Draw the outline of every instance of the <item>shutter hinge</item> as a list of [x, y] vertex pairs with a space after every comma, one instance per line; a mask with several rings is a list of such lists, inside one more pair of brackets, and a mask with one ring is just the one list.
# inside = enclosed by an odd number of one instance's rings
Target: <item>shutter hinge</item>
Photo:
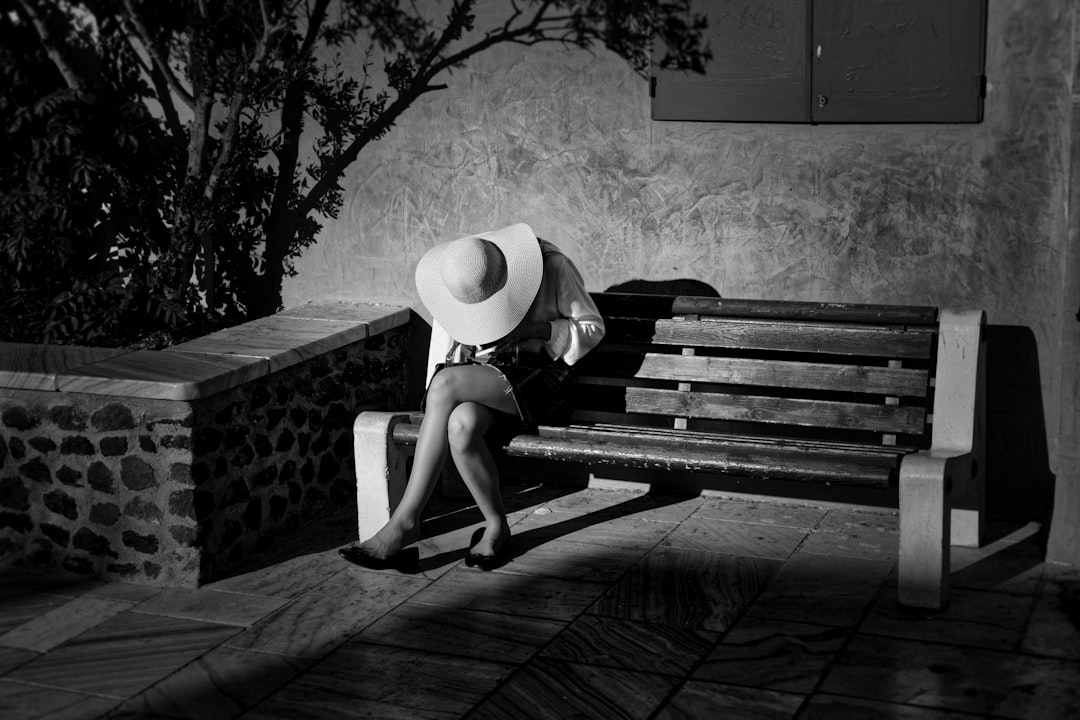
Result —
[[657, 76], [650, 76], [650, 85], [649, 94], [650, 98], [656, 98]]
[[980, 75], [979, 92], [979, 98], [986, 98], [987, 94], [988, 80], [986, 74]]

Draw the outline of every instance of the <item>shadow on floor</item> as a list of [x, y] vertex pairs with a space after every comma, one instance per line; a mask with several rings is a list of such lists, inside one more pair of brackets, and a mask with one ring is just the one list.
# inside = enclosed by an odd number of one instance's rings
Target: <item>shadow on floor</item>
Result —
[[[609, 521], [657, 509], [686, 500], [686, 495], [668, 495], [644, 493], [617, 504], [597, 511], [579, 515], [569, 515], [563, 520], [514, 534], [506, 563], [531, 550], [554, 540]], [[481, 522], [483, 516], [473, 507], [469, 507], [424, 522], [424, 536], [432, 536], [442, 534]], [[578, 492], [580, 488], [567, 486], [558, 488], [542, 487], [530, 488], [513, 496], [509, 506], [525, 507]], [[462, 560], [468, 548], [463, 548], [441, 553], [425, 558], [421, 563], [420, 570], [431, 570]]]

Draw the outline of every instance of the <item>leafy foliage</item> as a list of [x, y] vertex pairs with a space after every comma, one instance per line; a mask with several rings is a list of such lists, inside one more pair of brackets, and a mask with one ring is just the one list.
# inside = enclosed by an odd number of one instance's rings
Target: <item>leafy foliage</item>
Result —
[[[667, 49], [663, 64], [699, 69], [709, 52], [701, 45], [702, 20], [689, 14], [688, 0], [505, 0], [505, 15], [477, 28], [476, 0], [168, 0], [0, 0], [0, 117], [8, 142], [0, 158], [0, 332], [3, 338], [37, 342], [128, 343], [155, 330], [194, 332], [278, 310], [282, 279], [292, 272], [292, 261], [316, 240], [323, 218], [335, 218], [342, 205], [340, 179], [367, 145], [380, 139], [421, 95], [446, 88], [439, 78], [495, 45], [554, 43], [588, 50], [599, 43], [620, 55], [640, 74], [648, 71], [654, 37]], [[343, 73], [338, 61], [344, 53], [361, 53], [366, 60], [359, 78]], [[383, 85], [373, 81], [375, 57], [382, 62]]]
[[27, 42], [27, 34], [6, 15], [0, 17], [0, 117], [6, 140], [0, 163], [0, 333], [11, 340], [98, 343], [138, 336], [151, 324], [176, 322], [183, 308], [156, 291], [146, 276], [156, 250], [167, 242], [167, 231], [161, 223], [161, 201], [171, 193], [175, 150], [139, 98], [139, 76], [123, 72], [125, 65], [113, 59], [128, 48], [102, 45], [103, 71], [98, 92], [92, 95], [69, 88], [40, 48]]

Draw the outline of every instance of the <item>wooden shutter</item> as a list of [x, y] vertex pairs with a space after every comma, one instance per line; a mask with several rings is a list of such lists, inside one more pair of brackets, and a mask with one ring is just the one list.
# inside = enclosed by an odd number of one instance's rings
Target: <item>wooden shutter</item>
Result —
[[702, 75], [684, 71], [657, 71], [652, 85], [652, 115], [655, 120], [841, 123], [980, 122], [983, 112], [986, 0], [700, 0], [693, 0], [693, 10], [708, 16], [708, 37], [714, 57]]

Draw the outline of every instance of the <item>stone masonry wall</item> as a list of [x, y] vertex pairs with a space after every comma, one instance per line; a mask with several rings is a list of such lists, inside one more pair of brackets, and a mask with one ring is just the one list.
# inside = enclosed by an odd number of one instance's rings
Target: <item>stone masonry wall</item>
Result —
[[198, 559], [191, 543], [196, 522], [191, 510], [191, 429], [195, 421], [191, 404], [68, 393], [7, 390], [0, 401], [0, 554], [26, 565], [120, 578], [170, 582], [165, 566], [172, 565], [184, 576]]
[[45, 391], [3, 390], [0, 403], [0, 566], [14, 563], [39, 568], [57, 568], [121, 581], [173, 586], [194, 586], [221, 576], [278, 537], [334, 508], [353, 504], [352, 421], [359, 410], [402, 408], [407, 330], [398, 328], [344, 347], [210, 397], [184, 402]]

